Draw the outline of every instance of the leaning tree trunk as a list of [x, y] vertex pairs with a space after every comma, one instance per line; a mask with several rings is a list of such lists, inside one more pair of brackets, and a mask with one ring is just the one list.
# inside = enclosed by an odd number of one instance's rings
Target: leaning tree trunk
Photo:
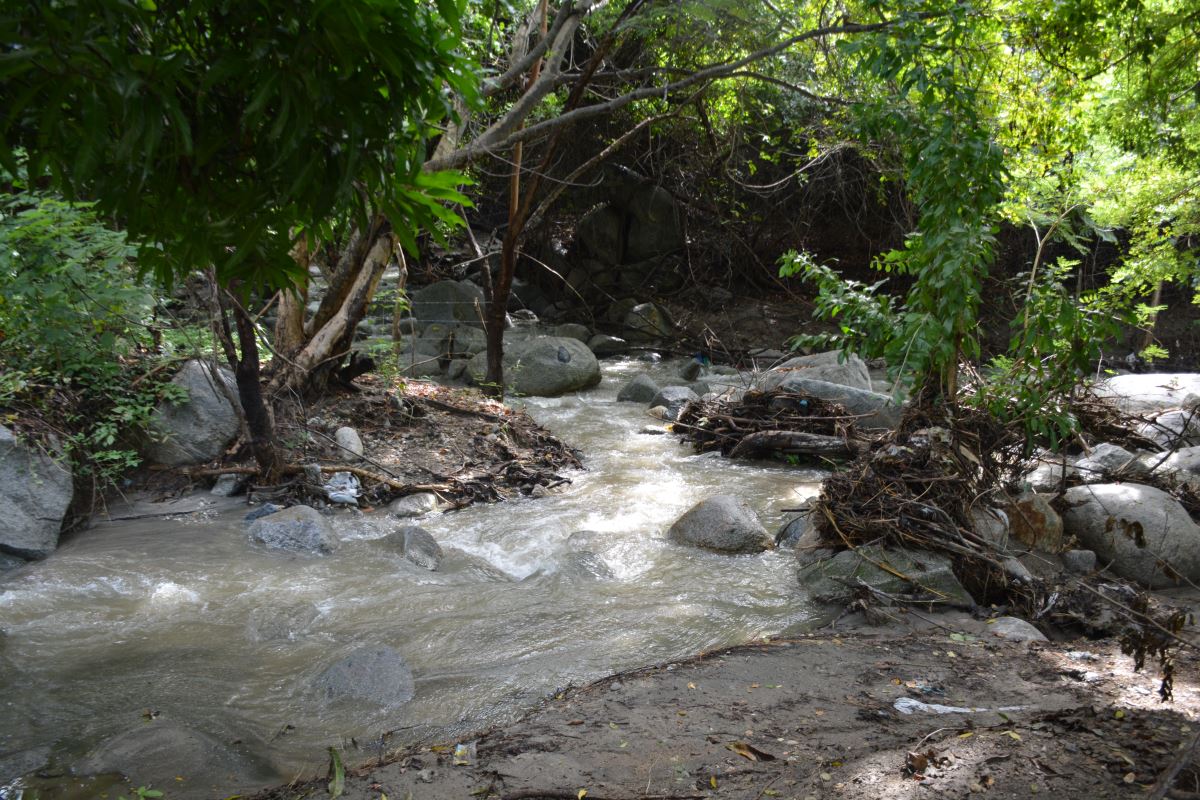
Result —
[[305, 394], [322, 391], [350, 351], [357, 325], [364, 317], [381, 279], [396, 251], [397, 243], [390, 224], [381, 216], [376, 216], [364, 230], [355, 230], [334, 273], [331, 285], [316, 313], [303, 325], [303, 345], [291, 352], [281, 352], [281, 357], [273, 367], [268, 386], [270, 396], [285, 390]]

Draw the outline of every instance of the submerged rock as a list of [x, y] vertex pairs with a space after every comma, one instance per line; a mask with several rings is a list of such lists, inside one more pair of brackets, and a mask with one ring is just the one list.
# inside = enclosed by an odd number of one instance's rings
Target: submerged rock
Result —
[[299, 552], [326, 554], [332, 552], [336, 546], [336, 540], [331, 526], [327, 519], [311, 507], [301, 505], [291, 507], [254, 521], [249, 528], [250, 538], [270, 548]]
[[383, 545], [400, 554], [406, 559], [418, 566], [431, 571], [437, 571], [443, 557], [442, 549], [434, 537], [425, 530], [417, 526], [404, 526], [382, 538]]
[[261, 606], [251, 611], [247, 620], [246, 631], [247, 637], [251, 642], [260, 643], [272, 641], [290, 641], [304, 635], [322, 614], [315, 604], [308, 602], [294, 606], [281, 608], [269, 606]]
[[647, 374], [642, 373], [637, 375], [626, 384], [619, 392], [617, 396], [618, 402], [628, 402], [649, 403], [655, 399], [661, 389], [657, 383]]
[[773, 545], [772, 539], [757, 517], [745, 502], [731, 495], [716, 495], [698, 503], [677, 520], [669, 529], [668, 536], [672, 541], [718, 552], [734, 554], [755, 553], [770, 549]]
[[1096, 484], [1073, 487], [1064, 494], [1067, 511], [1063, 514], [1064, 532], [1077, 538], [1083, 546], [1095, 552], [1101, 564], [1116, 574], [1150, 588], [1165, 588], [1177, 585], [1183, 581], [1200, 581], [1200, 529], [1180, 503], [1167, 493], [1154, 487], [1130, 483]]
[[73, 478], [69, 470], [47, 455], [19, 441], [8, 427], [0, 426], [0, 521], [0, 551], [28, 559], [44, 558], [56, 549], [64, 518], [73, 497]]
[[[82, 760], [75, 765], [74, 772], [85, 774], [120, 773], [128, 777], [132, 785], [163, 787], [170, 792], [170, 797], [208, 797], [206, 782], [194, 778], [220, 775], [222, 784], [250, 788], [277, 779], [277, 774], [254, 758], [242, 744], [228, 744], [213, 736], [179, 722], [159, 718], [148, 722], [139, 719], [135, 727], [101, 742]], [[175, 776], [185, 776], [190, 779], [182, 783], [175, 780]]]
[[410, 669], [398, 650], [387, 646], [373, 646], [358, 649], [327, 667], [314, 681], [314, 687], [329, 701], [350, 700], [368, 703], [380, 707], [394, 707], [411, 700], [415, 693], [413, 677]]

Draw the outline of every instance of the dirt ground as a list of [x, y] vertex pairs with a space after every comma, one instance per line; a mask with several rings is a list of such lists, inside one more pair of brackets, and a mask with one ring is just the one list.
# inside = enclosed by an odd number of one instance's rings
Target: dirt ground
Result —
[[[1190, 653], [1178, 664], [1174, 702], [1160, 702], [1155, 670], [1135, 671], [1113, 642], [1014, 642], [996, 637], [985, 623], [963, 615], [939, 615], [932, 622], [912, 618], [909, 634], [864, 627], [841, 634], [826, 633], [762, 642], [616, 676], [556, 695], [517, 724], [485, 733], [473, 742], [453, 742], [401, 751], [384, 764], [361, 767], [345, 775], [344, 796], [352, 800], [467, 798], [609, 800], [689, 800], [693, 798], [901, 798], [989, 796], [1107, 799], [1145, 796], [1178, 763], [1183, 765], [1167, 798], [1200, 798], [1200, 775], [1189, 765], [1200, 709], [1200, 660]], [[259, 800], [329, 796], [328, 776], [261, 794]], [[911, 701], [959, 708], [946, 714], [918, 705], [907, 714], [900, 708]]]

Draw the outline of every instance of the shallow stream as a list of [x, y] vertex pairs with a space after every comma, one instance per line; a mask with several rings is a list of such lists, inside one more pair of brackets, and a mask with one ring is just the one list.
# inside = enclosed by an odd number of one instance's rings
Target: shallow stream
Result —
[[[716, 492], [734, 493], [746, 499], [772, 533], [795, 505], [816, 492], [821, 472], [698, 456], [674, 437], [638, 433], [652, 421], [641, 405], [615, 402], [617, 390], [646, 364], [607, 361], [601, 386], [576, 396], [527, 400], [531, 415], [584, 453], [586, 466], [561, 493], [427, 517], [419, 521], [447, 551], [440, 571], [424, 571], [374, 543], [401, 523], [379, 514], [340, 513], [335, 523], [343, 545], [330, 557], [300, 557], [256, 548], [246, 539], [245, 506], [187, 516], [104, 523], [67, 543], [49, 559], [0, 578], [0, 787], [32, 763], [73, 764], [99, 742], [156, 718], [173, 720], [247, 752], [271, 781], [323, 770], [328, 746], [338, 746], [350, 762], [373, 757], [385, 730], [389, 747], [416, 740], [451, 741], [468, 732], [512, 719], [548, 693], [609, 674], [779, 632], [809, 617], [789, 553], [726, 557], [667, 542], [664, 531], [687, 507]], [[311, 684], [327, 666], [362, 645], [386, 645], [401, 651], [415, 678], [415, 699], [389, 710], [324, 701]], [[167, 788], [220, 797], [245, 789], [243, 778], [205, 767]], [[0, 797], [17, 797], [13, 784]]]

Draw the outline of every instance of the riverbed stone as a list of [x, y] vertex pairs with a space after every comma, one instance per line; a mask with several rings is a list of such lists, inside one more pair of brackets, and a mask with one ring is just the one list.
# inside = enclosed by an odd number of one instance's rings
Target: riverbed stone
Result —
[[249, 538], [270, 548], [304, 553], [329, 554], [336, 548], [336, 539], [329, 521], [316, 510], [308, 506], [299, 505], [291, 507], [254, 521], [249, 528]]
[[591, 337], [591, 331], [587, 326], [579, 323], [564, 323], [558, 325], [551, 329], [551, 335], [566, 338], [573, 338], [587, 344]]
[[[538, 336], [506, 346], [503, 360], [506, 386], [514, 394], [529, 396], [555, 396], [592, 387], [600, 381], [599, 363], [589, 348], [577, 339], [547, 336]], [[487, 368], [486, 353], [480, 353], [471, 360], [468, 369], [475, 383], [483, 383]]]
[[622, 322], [628, 340], [646, 342], [671, 336], [672, 327], [665, 312], [654, 303], [640, 303], [631, 308], [626, 314]]
[[1200, 529], [1180, 503], [1164, 491], [1153, 487], [1131, 483], [1109, 483], [1073, 487], [1065, 493], [1064, 531], [1069, 535], [1075, 536], [1084, 547], [1095, 552], [1100, 563], [1116, 574], [1150, 588], [1165, 588], [1177, 585], [1181, 580], [1200, 581]]
[[744, 501], [731, 495], [716, 495], [699, 502], [677, 520], [669, 529], [668, 536], [672, 541], [718, 552], [734, 554], [755, 553], [770, 549], [773, 545], [772, 539], [755, 514]]
[[260, 606], [252, 610], [247, 618], [246, 633], [248, 640], [254, 643], [260, 643], [276, 641], [294, 641], [307, 633], [321, 614], [317, 606], [309, 601], [297, 605], [285, 607]]
[[395, 707], [411, 700], [415, 693], [413, 677], [409, 667], [400, 653], [394, 648], [384, 645], [362, 647], [327, 667], [315, 680], [314, 687], [329, 701], [350, 700], [385, 708]]
[[1096, 553], [1092, 550], [1080, 549], [1072, 549], [1062, 553], [1061, 558], [1064, 569], [1068, 572], [1081, 575], [1091, 574], [1096, 570], [1098, 561]]
[[1051, 553], [1059, 553], [1064, 549], [1063, 522], [1057, 511], [1052, 507], [1048, 496], [1032, 492], [1023, 492], [1005, 509], [1009, 522], [1009, 530], [1013, 538], [1032, 548]]
[[352, 462], [361, 460], [364, 453], [363, 443], [358, 432], [354, 427], [342, 426], [335, 431], [334, 438], [337, 445], [337, 458]]
[[830, 351], [803, 356], [795, 357], [763, 373], [758, 382], [758, 388], [764, 392], [777, 388], [791, 378], [806, 378], [868, 391], [873, 389], [867, 365], [860, 357], [854, 354], [843, 355], [840, 351]]
[[399, 498], [390, 504], [387, 509], [392, 516], [398, 518], [406, 518], [423, 516], [436, 510], [439, 505], [439, 500], [436, 494], [429, 492], [423, 492]]
[[792, 375], [776, 387], [786, 392], [806, 395], [841, 404], [850, 415], [862, 415], [856, 421], [858, 427], [866, 429], [894, 428], [900, 421], [902, 409], [890, 396], [848, 386]]
[[685, 404], [699, 399], [699, 395], [690, 388], [681, 386], [669, 386], [661, 388], [658, 392], [650, 401], [650, 408], [666, 408], [666, 414], [665, 419], [673, 420], [677, 419]]
[[20, 441], [9, 428], [0, 425], [0, 521], [0, 551], [28, 559], [39, 559], [48, 556], [57, 546], [63, 521], [73, 496], [73, 478], [68, 468], [35, 447]]
[[645, 404], [652, 402], [662, 389], [649, 375], [642, 373], [634, 377], [619, 391], [616, 399], [620, 402], [636, 402]]
[[227, 473], [219, 476], [210, 490], [211, 495], [221, 497], [230, 497], [236, 495], [243, 489], [246, 482], [246, 476], [232, 473]]
[[1118, 476], [1130, 478], [1144, 475], [1147, 471], [1136, 455], [1117, 445], [1109, 443], [1103, 443], [1094, 447], [1089, 455], [1075, 462], [1075, 468], [1086, 482], [1099, 482], [1107, 476]]
[[[74, 772], [82, 774], [118, 773], [126, 775], [132, 785], [161, 787], [169, 792], [171, 798], [205, 797], [206, 783], [199, 777], [221, 775], [223, 785], [254, 787], [277, 778], [276, 774], [252, 755], [243, 744], [228, 744], [216, 737], [180, 722], [159, 718], [147, 722], [141, 719], [129, 730], [104, 740], [74, 766]], [[182, 783], [175, 780], [177, 775], [196, 779]]]
[[1172, 410], [1157, 415], [1152, 421], [1140, 425], [1135, 432], [1165, 449], [1200, 445], [1200, 414], [1190, 410]]
[[1098, 383], [1094, 388], [1099, 396], [1113, 398], [1123, 412], [1141, 415], [1150, 415], [1173, 409], [1181, 408], [1188, 394], [1200, 394], [1200, 373], [1148, 373], [1119, 375]]
[[[798, 572], [799, 583], [817, 600], [839, 602], [850, 595], [861, 582], [888, 595], [973, 607], [974, 601], [955, 576], [949, 559], [945, 556], [926, 551], [906, 550], [871, 545], [843, 551], [831, 558], [801, 566]], [[876, 564], [886, 565], [890, 570], [880, 569]], [[906, 576], [909, 580], [899, 577], [896, 573]]]
[[223, 383], [229, 395], [214, 384], [213, 372], [205, 361], [194, 359], [186, 362], [170, 383], [186, 391], [187, 399], [177, 405], [164, 401], [155, 408], [150, 424], [154, 438], [143, 446], [143, 453], [149, 461], [169, 466], [181, 466], [205, 463], [218, 457], [240, 432], [239, 414], [228, 398], [239, 396], [233, 372], [223, 367], [216, 367], [216, 379]]
[[597, 357], [603, 357], [621, 355], [628, 352], [630, 344], [625, 339], [605, 334], [596, 334], [587, 341], [587, 345]]
[[460, 325], [483, 328], [480, 311], [485, 305], [484, 293], [480, 287], [468, 281], [445, 280], [436, 282], [413, 292], [411, 296], [412, 316], [416, 318], [422, 330], [432, 323], [438, 323], [449, 326]]
[[1031, 623], [1017, 617], [1003, 616], [990, 621], [987, 627], [988, 633], [996, 637], [1012, 641], [1023, 642], [1028, 642], [1032, 641], [1043, 642], [1047, 641], [1047, 637]]
[[0, 551], [0, 575], [19, 568], [29, 563], [23, 558]]
[[442, 549], [434, 537], [427, 531], [421, 527], [409, 525], [401, 527], [384, 537], [381, 541], [383, 546], [398, 553], [417, 566], [430, 571], [436, 571], [440, 565], [444, 554]]

